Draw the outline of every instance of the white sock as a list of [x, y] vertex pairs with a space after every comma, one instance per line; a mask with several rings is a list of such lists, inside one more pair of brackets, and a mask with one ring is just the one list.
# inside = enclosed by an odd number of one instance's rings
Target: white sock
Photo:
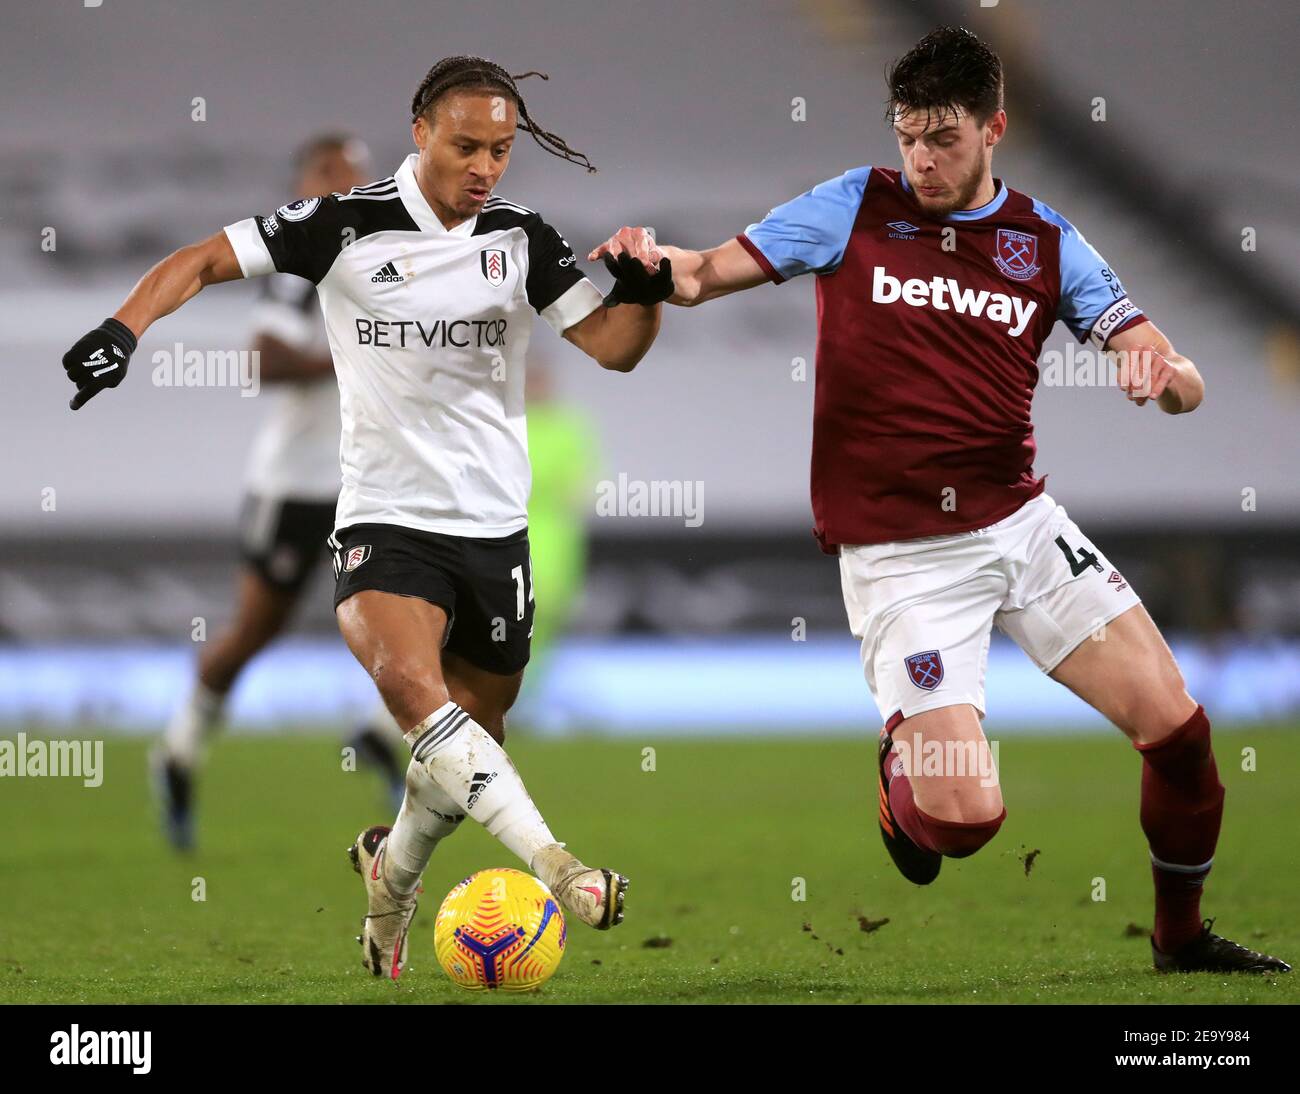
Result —
[[456, 831], [466, 814], [433, 780], [424, 766], [412, 760], [406, 774], [406, 792], [400, 812], [387, 841], [384, 875], [391, 889], [400, 894], [410, 893], [416, 888], [438, 842]]
[[481, 824], [530, 868], [538, 849], [557, 843], [533, 802], [510, 758], [496, 741], [458, 705], [450, 701], [404, 735], [412, 750], [413, 759], [426, 768], [433, 781], [469, 816]]
[[197, 679], [188, 698], [176, 709], [164, 733], [164, 748], [168, 757], [186, 766], [193, 766], [199, 761], [201, 747], [220, 717], [224, 706], [225, 696], [208, 688]]

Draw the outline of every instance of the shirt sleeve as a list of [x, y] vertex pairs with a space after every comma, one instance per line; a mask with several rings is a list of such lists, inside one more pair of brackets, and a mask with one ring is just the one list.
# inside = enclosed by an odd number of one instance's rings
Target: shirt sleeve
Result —
[[297, 199], [268, 216], [253, 216], [224, 228], [245, 277], [263, 276], [275, 272], [294, 274], [316, 284], [325, 276], [345, 243], [344, 223], [337, 195]]
[[841, 262], [864, 195], [871, 168], [867, 166], [853, 169], [838, 177], [822, 183], [801, 195], [775, 208], [759, 223], [750, 225], [737, 239], [776, 284], [805, 273], [831, 273]]
[[1080, 342], [1089, 342], [1102, 350], [1111, 336], [1146, 319], [1144, 313], [1129, 297], [1120, 280], [1097, 251], [1070, 222], [1049, 207], [1037, 201], [1033, 204], [1038, 215], [1060, 228], [1060, 295], [1057, 314]]
[[579, 270], [575, 253], [566, 240], [551, 226], [538, 218], [526, 227], [529, 265], [525, 288], [529, 303], [558, 334], [584, 319], [601, 305], [603, 297], [593, 283]]

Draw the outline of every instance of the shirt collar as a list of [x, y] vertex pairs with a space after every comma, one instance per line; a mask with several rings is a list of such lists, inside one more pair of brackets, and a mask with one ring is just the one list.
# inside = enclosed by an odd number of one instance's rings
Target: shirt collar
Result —
[[408, 155], [394, 175], [400, 198], [415, 223], [422, 231], [444, 235], [472, 235], [477, 217], [472, 217], [448, 231], [431, 208], [419, 186], [415, 172], [418, 161], [418, 153]]
[[[950, 221], [967, 221], [981, 219], [995, 213], [1004, 203], [1007, 197], [1008, 191], [1001, 179], [995, 177], [995, 195], [990, 201], [979, 207], [973, 209], [959, 210], [954, 211], [942, 219]], [[900, 171], [900, 180], [905, 191], [911, 194], [912, 190], [904, 172]]]

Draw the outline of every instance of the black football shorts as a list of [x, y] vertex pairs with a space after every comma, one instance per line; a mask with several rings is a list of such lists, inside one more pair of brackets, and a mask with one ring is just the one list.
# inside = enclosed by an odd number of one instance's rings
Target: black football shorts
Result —
[[450, 621], [443, 647], [485, 671], [508, 675], [519, 672], [528, 663], [534, 615], [531, 569], [527, 529], [496, 539], [455, 536], [392, 525], [367, 523], [340, 529], [329, 538], [336, 578], [335, 607], [359, 591], [373, 590], [420, 598], [446, 609]]
[[333, 527], [336, 501], [266, 497], [250, 494], [245, 497], [240, 518], [241, 556], [245, 564], [271, 586], [294, 593], [301, 588], [321, 558], [326, 539]]

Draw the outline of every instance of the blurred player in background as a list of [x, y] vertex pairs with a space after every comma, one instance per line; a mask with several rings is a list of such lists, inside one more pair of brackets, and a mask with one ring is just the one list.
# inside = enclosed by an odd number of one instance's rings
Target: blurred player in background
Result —
[[[966, 858], [993, 839], [1006, 815], [1000, 785], [983, 762], [931, 772], [929, 755], [988, 757], [983, 730], [985, 669], [992, 625], [1010, 635], [1040, 667], [1099, 711], [1128, 736], [1142, 758], [1140, 821], [1149, 845], [1155, 893], [1153, 962], [1158, 971], [1288, 971], [1287, 963], [1221, 938], [1200, 917], [1200, 895], [1215, 854], [1224, 802], [1205, 712], [1188, 694], [1174, 657], [1132, 587], [1050, 496], [1032, 468], [1035, 446], [1030, 412], [1040, 350], [1059, 317], [1080, 341], [1121, 355], [1120, 386], [1138, 407], [1152, 400], [1169, 415], [1194, 411], [1205, 394], [1199, 371], [1142, 312], [1095, 249], [1057, 211], [992, 177], [991, 157], [1007, 126], [998, 56], [968, 30], [942, 27], [923, 38], [889, 72], [889, 119], [898, 143], [902, 168], [857, 167], [772, 210], [764, 220], [708, 252], [660, 248], [673, 264], [677, 304], [689, 306], [758, 285], [816, 273], [818, 333], [811, 482], [815, 532], [824, 551], [838, 555], [849, 624], [860, 641], [865, 676], [886, 723], [878, 747], [879, 830], [900, 873], [919, 885], [936, 880], [943, 857]], [[589, 256], [644, 252], [644, 242], [619, 233]]]
[[535, 613], [530, 664], [530, 681], [536, 685], [556, 637], [566, 629], [582, 593], [587, 563], [587, 517], [592, 508], [598, 456], [597, 434], [590, 416], [581, 408], [555, 396], [551, 374], [545, 364], [535, 359], [530, 365], [527, 380], [528, 412], [528, 449], [533, 478], [528, 510], [532, 571], [540, 605]]
[[[205, 744], [219, 724], [229, 694], [246, 665], [286, 628], [302, 593], [323, 556], [326, 538], [332, 530], [339, 488], [339, 393], [332, 359], [313, 283], [296, 275], [277, 273], [263, 280], [252, 316], [253, 347], [258, 355], [259, 380], [270, 389], [271, 406], [254, 441], [247, 466], [240, 529], [242, 564], [237, 580], [235, 614], [228, 626], [201, 650], [192, 691], [175, 712], [154, 755], [168, 838], [180, 850], [194, 845], [196, 784]], [[349, 190], [367, 179], [370, 168], [365, 146], [345, 134], [327, 133], [308, 140], [294, 156], [297, 197]], [[375, 753], [368, 739], [361, 744], [368, 759]]]
[[[298, 199], [268, 215], [247, 218], [167, 257], [146, 274], [115, 314], [76, 341], [63, 358], [76, 409], [123, 380], [140, 334], [209, 285], [277, 272], [299, 273], [317, 285], [342, 396], [342, 485], [330, 543], [334, 550], [336, 618], [348, 646], [373, 680], [411, 747], [406, 799], [392, 828], [375, 824], [358, 835], [348, 853], [364, 887], [363, 964], [374, 975], [397, 979], [405, 964], [420, 879], [437, 845], [471, 816], [538, 875], [568, 915], [600, 930], [622, 922], [627, 878], [609, 869], [588, 867], [556, 840], [500, 742], [528, 660], [533, 608], [527, 532], [528, 469], [523, 370], [535, 314], [605, 369], [629, 373], [647, 352], [658, 334], [662, 301], [672, 293], [671, 265], [655, 251], [609, 259], [616, 285], [605, 298], [583, 274], [567, 241], [536, 212], [494, 193], [521, 129], [551, 155], [591, 168], [587, 158], [535, 121], [509, 71], [482, 57], [455, 56], [438, 61], [422, 79], [411, 102], [410, 131], [416, 148], [390, 176], [347, 192]], [[644, 228], [625, 233], [634, 246], [650, 240]]]

